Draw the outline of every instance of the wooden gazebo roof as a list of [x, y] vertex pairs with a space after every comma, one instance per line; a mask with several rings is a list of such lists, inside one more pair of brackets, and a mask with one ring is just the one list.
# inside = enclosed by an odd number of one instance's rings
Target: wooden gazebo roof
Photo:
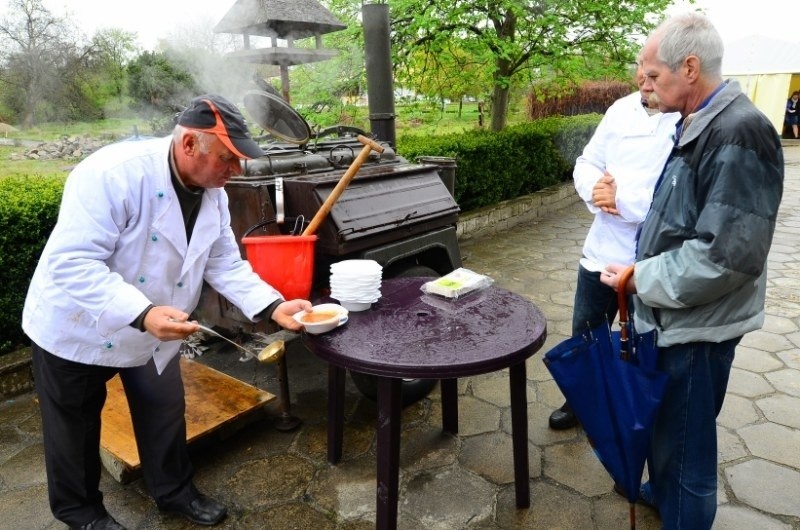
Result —
[[214, 28], [214, 33], [232, 33], [295, 40], [337, 31], [346, 28], [329, 10], [315, 0], [238, 0]]

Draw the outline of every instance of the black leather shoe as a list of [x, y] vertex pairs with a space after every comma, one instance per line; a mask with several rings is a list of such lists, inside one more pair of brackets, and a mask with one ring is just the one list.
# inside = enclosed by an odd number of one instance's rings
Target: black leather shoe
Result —
[[108, 514], [105, 515], [79, 527], [80, 530], [127, 530], [124, 526], [120, 524], [112, 517]]
[[226, 506], [203, 494], [199, 494], [194, 500], [187, 504], [182, 506], [169, 506], [162, 509], [164, 511], [181, 515], [188, 520], [193, 523], [201, 525], [212, 526], [217, 524], [226, 516], [227, 512]]
[[549, 418], [549, 425], [551, 429], [558, 430], [564, 430], [575, 427], [579, 424], [578, 420], [569, 404], [565, 403], [562, 407], [554, 411]]

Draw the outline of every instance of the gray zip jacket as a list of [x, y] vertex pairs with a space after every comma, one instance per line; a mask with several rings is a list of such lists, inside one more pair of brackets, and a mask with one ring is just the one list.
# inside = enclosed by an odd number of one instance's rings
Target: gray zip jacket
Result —
[[783, 189], [784, 165], [780, 140], [772, 124], [747, 98], [736, 81], [730, 81], [704, 108], [685, 119], [682, 134], [669, 157], [639, 238], [635, 276], [637, 291], [635, 302], [636, 329], [641, 332], [657, 329], [659, 347], [695, 342], [720, 342], [740, 336], [763, 326], [767, 259]]

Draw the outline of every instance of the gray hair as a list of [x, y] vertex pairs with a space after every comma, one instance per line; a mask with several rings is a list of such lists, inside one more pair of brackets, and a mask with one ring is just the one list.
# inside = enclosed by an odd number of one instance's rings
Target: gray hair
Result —
[[699, 58], [701, 72], [707, 76], [718, 79], [722, 79], [722, 62], [724, 51], [724, 46], [720, 35], [709, 19], [700, 13], [692, 12], [674, 16], [668, 19], [657, 28], [651, 37], [659, 38], [657, 59], [667, 65], [672, 72], [677, 71], [686, 57], [693, 55]]
[[210, 151], [210, 147], [215, 136], [213, 133], [208, 133], [201, 131], [187, 128], [180, 125], [176, 125], [173, 130], [173, 138], [176, 143], [180, 143], [185, 134], [192, 134], [197, 139], [200, 152], [206, 154]]

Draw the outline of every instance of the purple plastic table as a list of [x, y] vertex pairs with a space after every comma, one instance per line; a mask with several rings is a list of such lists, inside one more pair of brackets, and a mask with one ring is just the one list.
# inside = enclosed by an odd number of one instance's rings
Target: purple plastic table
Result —
[[328, 462], [336, 465], [342, 453], [345, 377], [347, 369], [376, 376], [378, 384], [377, 455], [377, 500], [376, 529], [396, 529], [397, 517], [402, 378], [437, 379], [441, 382], [443, 430], [453, 434], [458, 433], [457, 378], [509, 368], [509, 376], [516, 503], [518, 508], [530, 507], [526, 374], [525, 361], [540, 349], [546, 337], [546, 321], [541, 312], [528, 300], [507, 290], [493, 286], [453, 301], [422, 293], [420, 286], [431, 278], [397, 278], [383, 280], [381, 288], [382, 297], [370, 310], [350, 313], [348, 323], [332, 332], [320, 335], [301, 334], [304, 344], [315, 354], [329, 363], [328, 387]]

